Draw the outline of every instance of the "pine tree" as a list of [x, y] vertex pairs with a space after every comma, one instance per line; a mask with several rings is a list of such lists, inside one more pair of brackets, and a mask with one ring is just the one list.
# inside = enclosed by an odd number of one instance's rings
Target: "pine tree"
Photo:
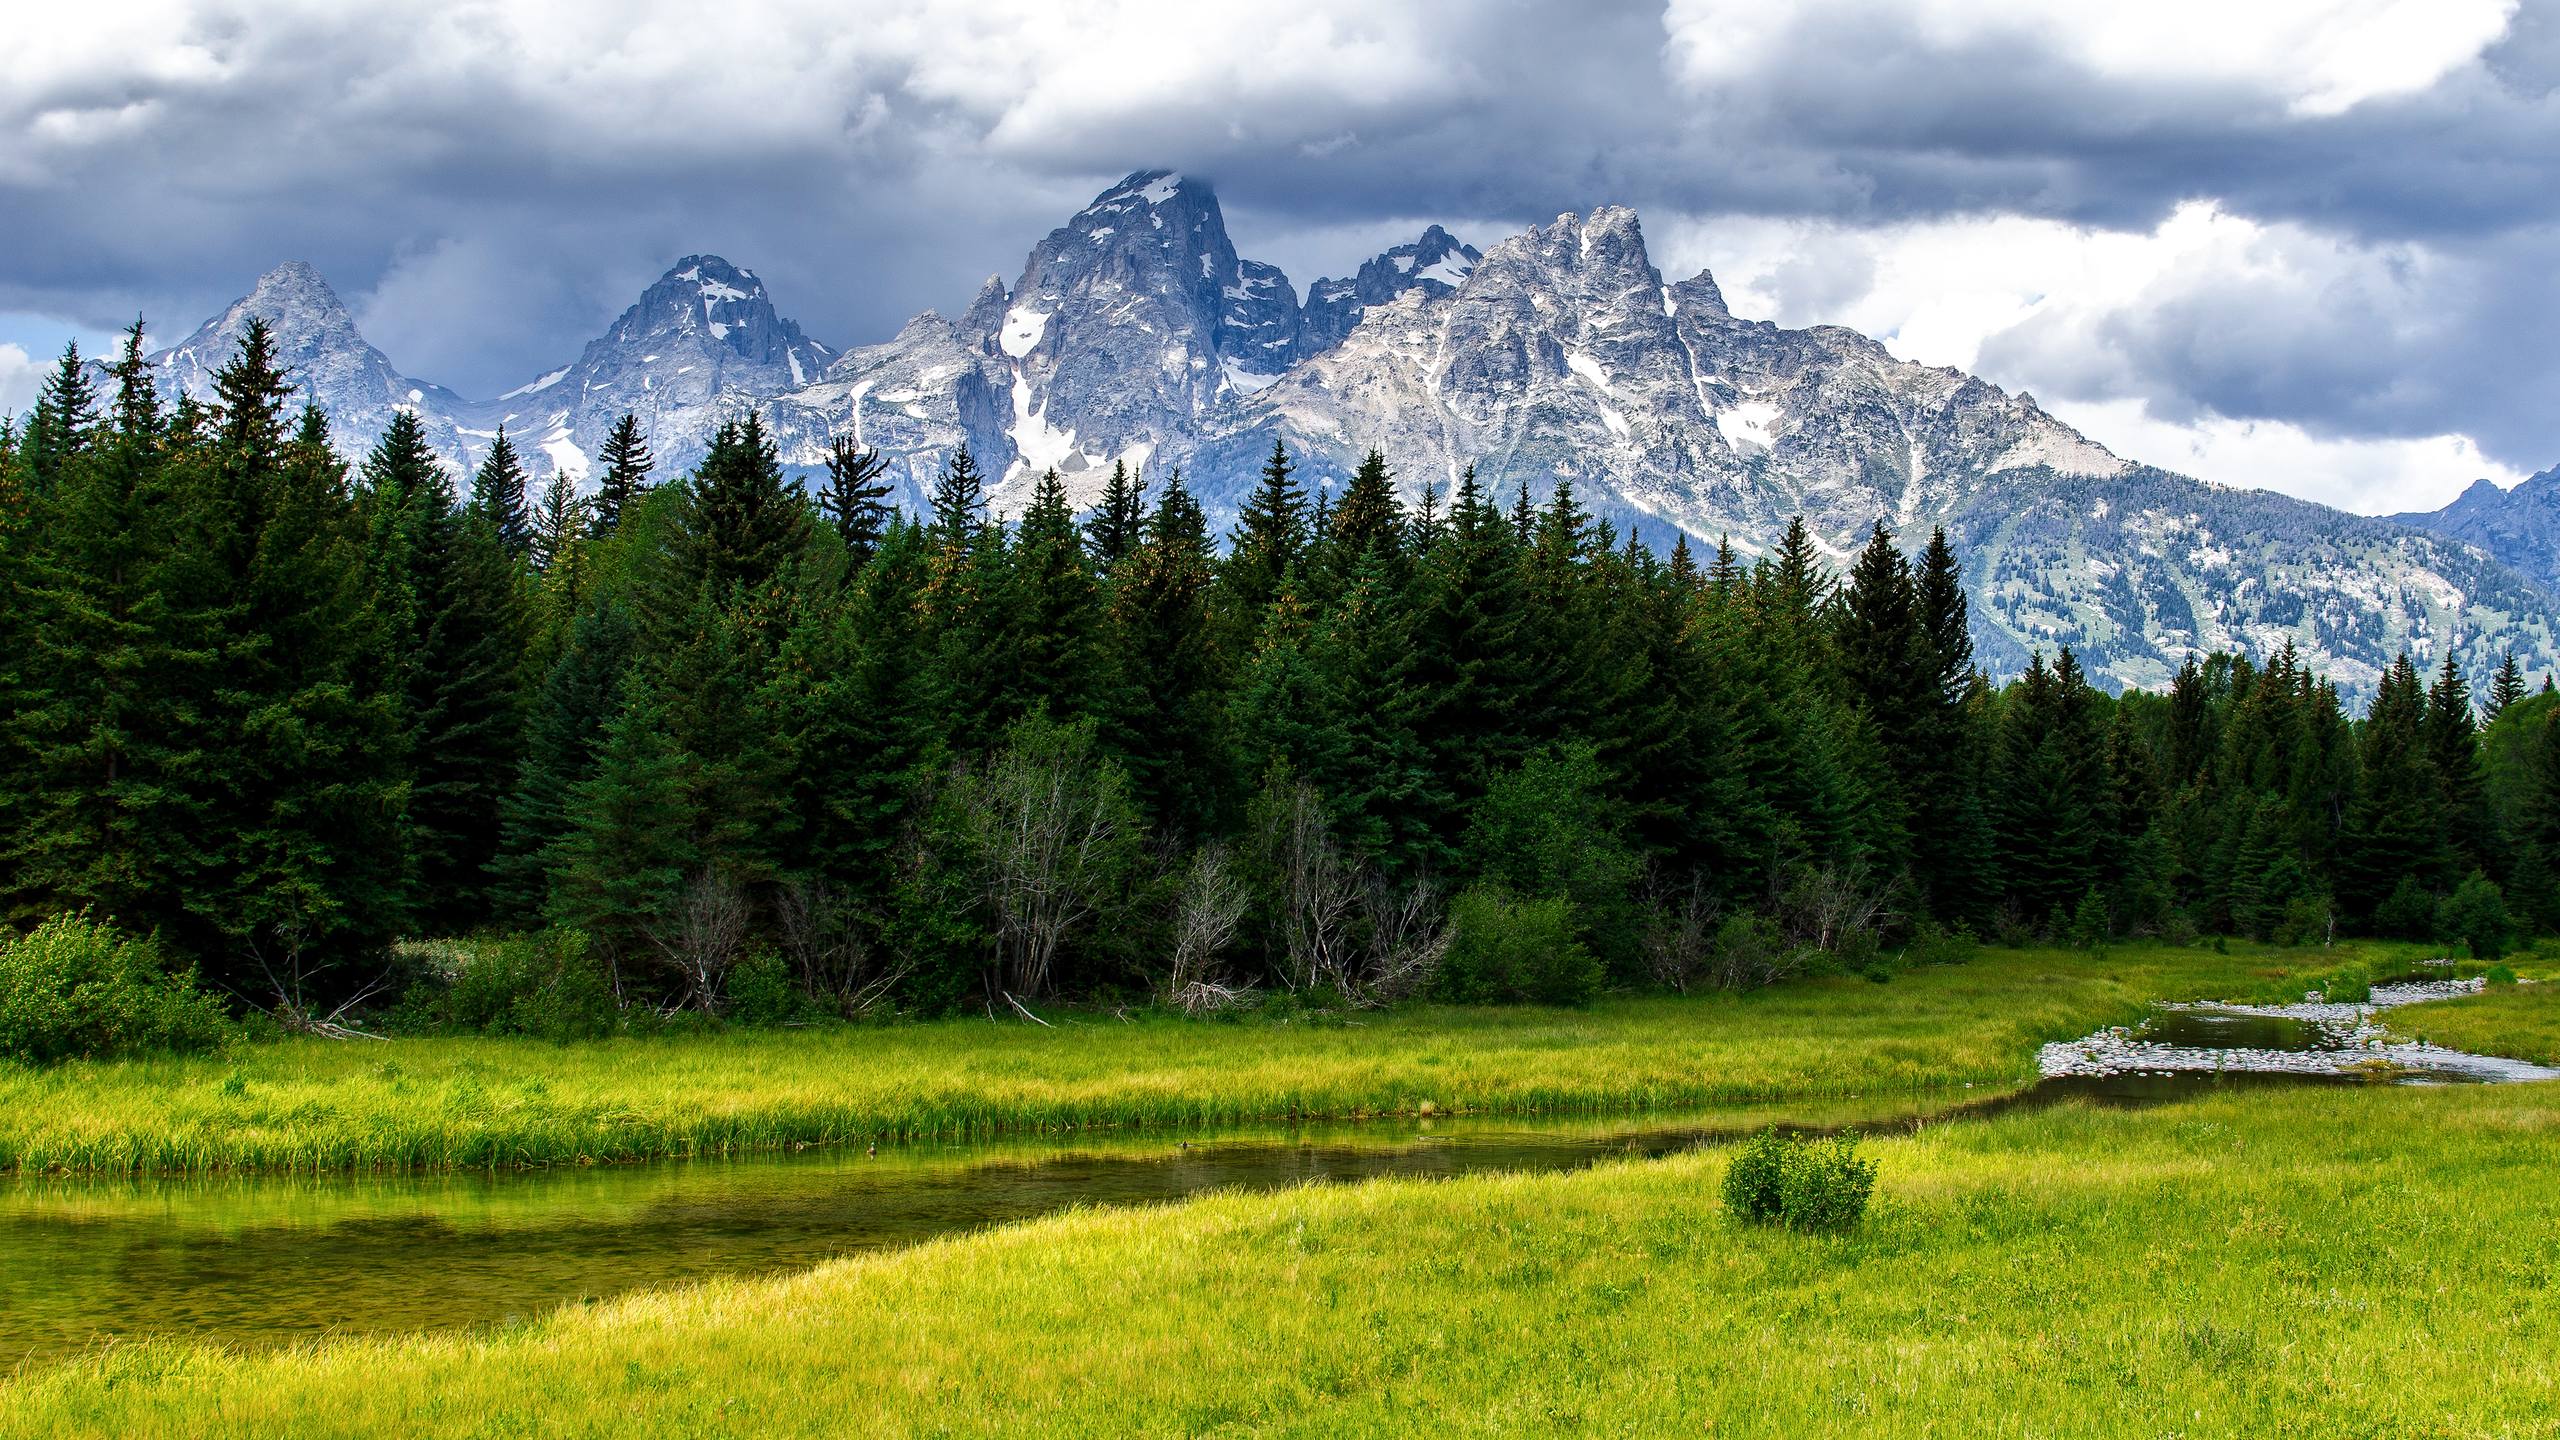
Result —
[[533, 544], [533, 532], [527, 504], [528, 477], [516, 450], [501, 423], [486, 459], [475, 473], [472, 506], [487, 522], [501, 549], [511, 560], [529, 557]]
[[2483, 706], [2483, 720], [2492, 722], [2509, 706], [2523, 699], [2527, 693], [2524, 679], [2511, 648], [2506, 654], [2493, 680], [2489, 694]]
[[549, 878], [569, 829], [572, 792], [593, 776], [611, 723], [624, 710], [627, 682], [637, 658], [639, 631], [626, 606], [609, 596], [577, 615], [559, 658], [553, 664], [528, 709], [520, 768], [501, 806], [501, 842], [493, 870], [500, 909], [524, 923], [542, 915], [548, 900]]
[[2348, 820], [2342, 896], [2356, 913], [2369, 914], [2407, 877], [2433, 888], [2451, 885], [2452, 855], [2445, 841], [2443, 795], [2426, 739], [2426, 701], [2417, 672], [2404, 652], [2384, 673], [2360, 731], [2360, 782]]
[[2443, 815], [2457, 870], [2503, 869], [2504, 859], [2487, 802], [2485, 773], [2479, 747], [2477, 727], [2467, 685], [2449, 651], [2427, 698], [2423, 720], [2425, 743], [2443, 802]]
[[546, 485], [531, 524], [530, 555], [535, 570], [548, 575], [565, 562], [577, 541], [586, 533], [588, 504], [578, 496], [574, 481], [567, 471], [555, 469]]
[[602, 465], [598, 492], [594, 504], [594, 518], [598, 534], [610, 535], [618, 530], [626, 513], [647, 492], [654, 461], [635, 414], [626, 411], [616, 422], [599, 454]]
[[886, 477], [889, 459], [876, 449], [866, 449], [846, 436], [832, 440], [826, 459], [828, 478], [818, 500], [820, 512], [841, 538], [854, 565], [865, 563], [876, 549], [885, 530], [892, 509], [885, 499], [893, 490]]
[[408, 768], [407, 849], [413, 869], [415, 922], [433, 934], [468, 928], [486, 913], [486, 892], [502, 836], [502, 807], [517, 778], [519, 731], [516, 682], [524, 641], [513, 567], [485, 510], [462, 511], [415, 415], [396, 413], [362, 468], [362, 484], [372, 512], [367, 567], [378, 607], [384, 607]]
[[583, 930], [620, 967], [635, 962], [672, 919], [686, 878], [700, 859], [693, 841], [695, 826], [688, 800], [684, 761], [647, 696], [634, 695], [608, 725], [591, 775], [569, 787], [565, 833], [556, 846], [548, 908], [555, 923]]
[[1094, 556], [1106, 575], [1116, 573], [1120, 565], [1145, 539], [1147, 519], [1143, 480], [1122, 461], [1115, 460], [1101, 503], [1088, 524], [1088, 536]]
[[1054, 469], [1044, 472], [1019, 526], [1011, 567], [1011, 686], [1004, 707], [992, 720], [1000, 726], [1035, 708], [1045, 708], [1053, 719], [1067, 721], [1096, 713], [1100, 680], [1095, 645], [1099, 611], [1097, 584], [1060, 477]]
[[1309, 539], [1307, 499], [1294, 477], [1294, 465], [1283, 443], [1276, 441], [1257, 484], [1240, 511], [1231, 536], [1230, 554], [1220, 574], [1225, 607], [1238, 637], [1248, 645], [1264, 614], [1301, 566]]
[[1121, 564], [1109, 596], [1108, 632], [1116, 681], [1111, 737], [1128, 762], [1137, 796], [1160, 833], [1201, 838], [1217, 833], [1228, 806], [1222, 689], [1227, 679], [1227, 656], [1220, 651], [1210, 608], [1218, 574], [1204, 515], [1175, 471], [1138, 544]]

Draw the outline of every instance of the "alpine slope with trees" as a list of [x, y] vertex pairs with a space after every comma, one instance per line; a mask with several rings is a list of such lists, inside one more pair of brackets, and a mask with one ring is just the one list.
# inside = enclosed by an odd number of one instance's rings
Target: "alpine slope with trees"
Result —
[[[1019, 1008], [1057, 996], [1219, 1009], [1278, 994], [1357, 1007], [1413, 998], [1576, 1003], [1604, 988], [1758, 987], [1811, 967], [1875, 970], [1968, 941], [2236, 934], [2296, 943], [2355, 933], [2460, 940], [2482, 955], [2560, 921], [2560, 698], [2509, 663], [2477, 697], [2454, 665], [2393, 664], [2360, 716], [2292, 652], [2192, 657], [2165, 693], [2105, 694], [2066, 646], [1995, 687], [1976, 662], [1961, 559], [1945, 537], [1873, 532], [1839, 575], [1801, 522], [1752, 564], [1596, 520], [1565, 478], [1496, 495], [1467, 472], [1411, 503], [1375, 452], [1337, 493], [1305, 484], [1280, 443], [1222, 537], [1182, 478], [1117, 468], [1086, 514], [1051, 473], [1011, 523], [990, 517], [987, 479], [963, 445], [908, 514], [879, 454], [837, 439], [813, 488], [790, 479], [755, 412], [721, 426], [689, 472], [662, 475], [635, 417], [613, 427], [589, 497], [533, 470], [503, 434], [460, 487], [414, 413], [396, 412], [360, 460], [338, 454], [321, 410], [296, 404], [264, 325], [252, 320], [204, 400], [162, 400], [136, 326], [101, 387], [72, 353], [0, 452], [0, 904], [17, 932], [68, 916], [144, 938], [237, 1003], [324, 1028], [361, 1003], [454, 1023], [580, 1033], [683, 1009], [742, 1018]], [[456, 976], [419, 937], [510, 935], [506, 976]]]

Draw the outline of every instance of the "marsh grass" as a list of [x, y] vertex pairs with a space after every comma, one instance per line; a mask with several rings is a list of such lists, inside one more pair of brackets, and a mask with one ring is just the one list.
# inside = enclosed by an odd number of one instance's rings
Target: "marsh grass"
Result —
[[1718, 1152], [1546, 1177], [1503, 1176], [1216, 1197], [1167, 1209], [1085, 1212], [770, 1280], [722, 1282], [634, 1296], [490, 1334], [334, 1343], [262, 1357], [159, 1344], [125, 1347], [0, 1386], [0, 1433], [129, 1435], [532, 1434], [555, 1435], [1497, 1434], [1550, 1433], [1903, 1436], [2553, 1435], [2560, 1427], [2560, 1246], [2543, 1197], [2560, 1152], [2560, 1094], [2543, 1087], [2249, 1090], [2132, 1112], [2065, 1106], [1870, 1141], [1883, 1177], [1866, 1224], [1840, 1236], [1723, 1223]]
[[1847, 976], [1741, 995], [1604, 1000], [1584, 1009], [1421, 1006], [1328, 1023], [1060, 1016], [1055, 1028], [964, 1019], [911, 1025], [675, 1034], [555, 1044], [521, 1037], [339, 1042], [302, 1038], [239, 1045], [219, 1056], [0, 1069], [0, 1170], [175, 1173], [235, 1169], [293, 1172], [537, 1166], [790, 1149], [800, 1146], [1133, 1127], [1164, 1130], [1376, 1114], [1630, 1112], [1782, 1098], [1881, 1094], [2029, 1079], [2037, 1045], [2136, 1017], [2151, 999], [2298, 996], [2305, 974], [2409, 962], [2398, 949], [2299, 951], [2125, 946], [2101, 959], [2068, 951], [1986, 951], [1973, 964], [1915, 969], [1884, 986]]

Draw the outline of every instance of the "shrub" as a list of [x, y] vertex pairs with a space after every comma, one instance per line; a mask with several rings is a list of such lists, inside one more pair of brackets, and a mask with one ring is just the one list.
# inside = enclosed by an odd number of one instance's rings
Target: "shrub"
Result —
[[2296, 896], [2285, 904], [2274, 923], [2271, 936], [2274, 943], [2290, 948], [2310, 944], [2327, 944], [2332, 930], [2331, 901], [2326, 894]]
[[1807, 961], [1807, 953], [1788, 946], [1773, 919], [1757, 914], [1736, 914], [1718, 926], [1713, 945], [1713, 979], [1721, 989], [1746, 991], [1771, 985], [1800, 971]]
[[2466, 943], [2473, 958], [2494, 961], [2506, 953], [2511, 924], [2502, 889], [2476, 868], [2441, 906], [2437, 922], [2440, 935], [2447, 940], [2458, 939]]
[[2113, 934], [2107, 903], [2094, 885], [2086, 891], [2079, 901], [2068, 923], [2068, 939], [2072, 948], [2085, 951], [2098, 951]]
[[40, 1064], [75, 1058], [103, 1058], [147, 1052], [191, 1052], [217, 1048], [232, 1032], [219, 1003], [197, 988], [193, 971], [170, 971], [152, 941], [125, 936], [107, 924], [84, 914], [56, 916], [22, 939], [0, 940], [0, 1056]]
[[727, 979], [726, 1011], [729, 1019], [748, 1025], [773, 1025], [807, 1018], [812, 1007], [794, 984], [788, 966], [778, 952], [766, 948], [750, 954], [730, 970]]
[[1524, 899], [1498, 887], [1477, 886], [1460, 893], [1451, 904], [1452, 940], [1436, 986], [1441, 997], [1463, 1003], [1529, 1002], [1565, 1005], [1586, 1004], [1599, 989], [1603, 969], [1577, 935], [1572, 903], [1564, 898]]
[[401, 1010], [426, 1028], [468, 1031], [496, 1035], [523, 1034], [560, 1042], [611, 1034], [620, 1018], [610, 984], [583, 931], [558, 929], [543, 932], [416, 947], [433, 968], [403, 999]]
[[1935, 922], [1924, 920], [1915, 925], [1904, 951], [1904, 962], [1909, 965], [1954, 965], [1968, 963], [1979, 954], [1980, 944], [1969, 928], [1960, 925], [1950, 929]]
[[2492, 965], [2482, 978], [2487, 986], [2512, 986], [2518, 983], [2517, 973], [2505, 963]]
[[2373, 929], [2381, 936], [2414, 940], [2434, 939], [2439, 899], [2414, 876], [2404, 876], [2390, 894], [2374, 911]]
[[1856, 1137], [1846, 1135], [1815, 1141], [1770, 1129], [1744, 1145], [1729, 1165], [1723, 1185], [1727, 1213], [1745, 1222], [1777, 1224], [1799, 1231], [1841, 1231], [1855, 1226], [1863, 1216], [1872, 1193], [1877, 1167], [1874, 1161], [1858, 1157]]

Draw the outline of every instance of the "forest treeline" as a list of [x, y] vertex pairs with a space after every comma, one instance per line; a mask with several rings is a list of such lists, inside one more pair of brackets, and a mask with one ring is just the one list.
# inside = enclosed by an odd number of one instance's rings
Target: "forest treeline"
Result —
[[1224, 544], [1180, 479], [1114, 472], [1099, 507], [1080, 518], [1054, 473], [1002, 524], [966, 450], [952, 456], [923, 515], [893, 510], [880, 458], [840, 441], [812, 494], [789, 478], [752, 412], [725, 428], [691, 475], [660, 477], [631, 418], [597, 458], [591, 499], [556, 479], [538, 494], [503, 433], [462, 495], [407, 414], [350, 465], [253, 324], [205, 403], [158, 396], [135, 330], [99, 385], [73, 354], [0, 444], [0, 903], [17, 931], [78, 911], [146, 936], [245, 1002], [309, 1008], [362, 990], [402, 938], [541, 929], [576, 935], [624, 1004], [722, 1010], [751, 976], [821, 1010], [999, 1008], [1031, 996], [1160, 995], [1200, 1009], [1273, 987], [1369, 1003], [1405, 997], [1580, 999], [1602, 984], [1745, 985], [1965, 929], [1988, 938], [2382, 933], [2499, 943], [2510, 929], [2560, 927], [2560, 700], [2505, 667], [2477, 703], [2457, 669], [2394, 665], [2361, 718], [2291, 654], [2197, 657], [2165, 694], [2103, 694], [2063, 646], [2002, 687], [1975, 668], [1958, 559], [1941, 533], [1907, 556], [1884, 527], [1835, 575], [1799, 522], [1761, 558], [1652, 547], [1589, 517], [1562, 476], [1541, 496], [1426, 484], [1412, 506], [1374, 453], [1338, 495], [1304, 488], [1278, 445]]

